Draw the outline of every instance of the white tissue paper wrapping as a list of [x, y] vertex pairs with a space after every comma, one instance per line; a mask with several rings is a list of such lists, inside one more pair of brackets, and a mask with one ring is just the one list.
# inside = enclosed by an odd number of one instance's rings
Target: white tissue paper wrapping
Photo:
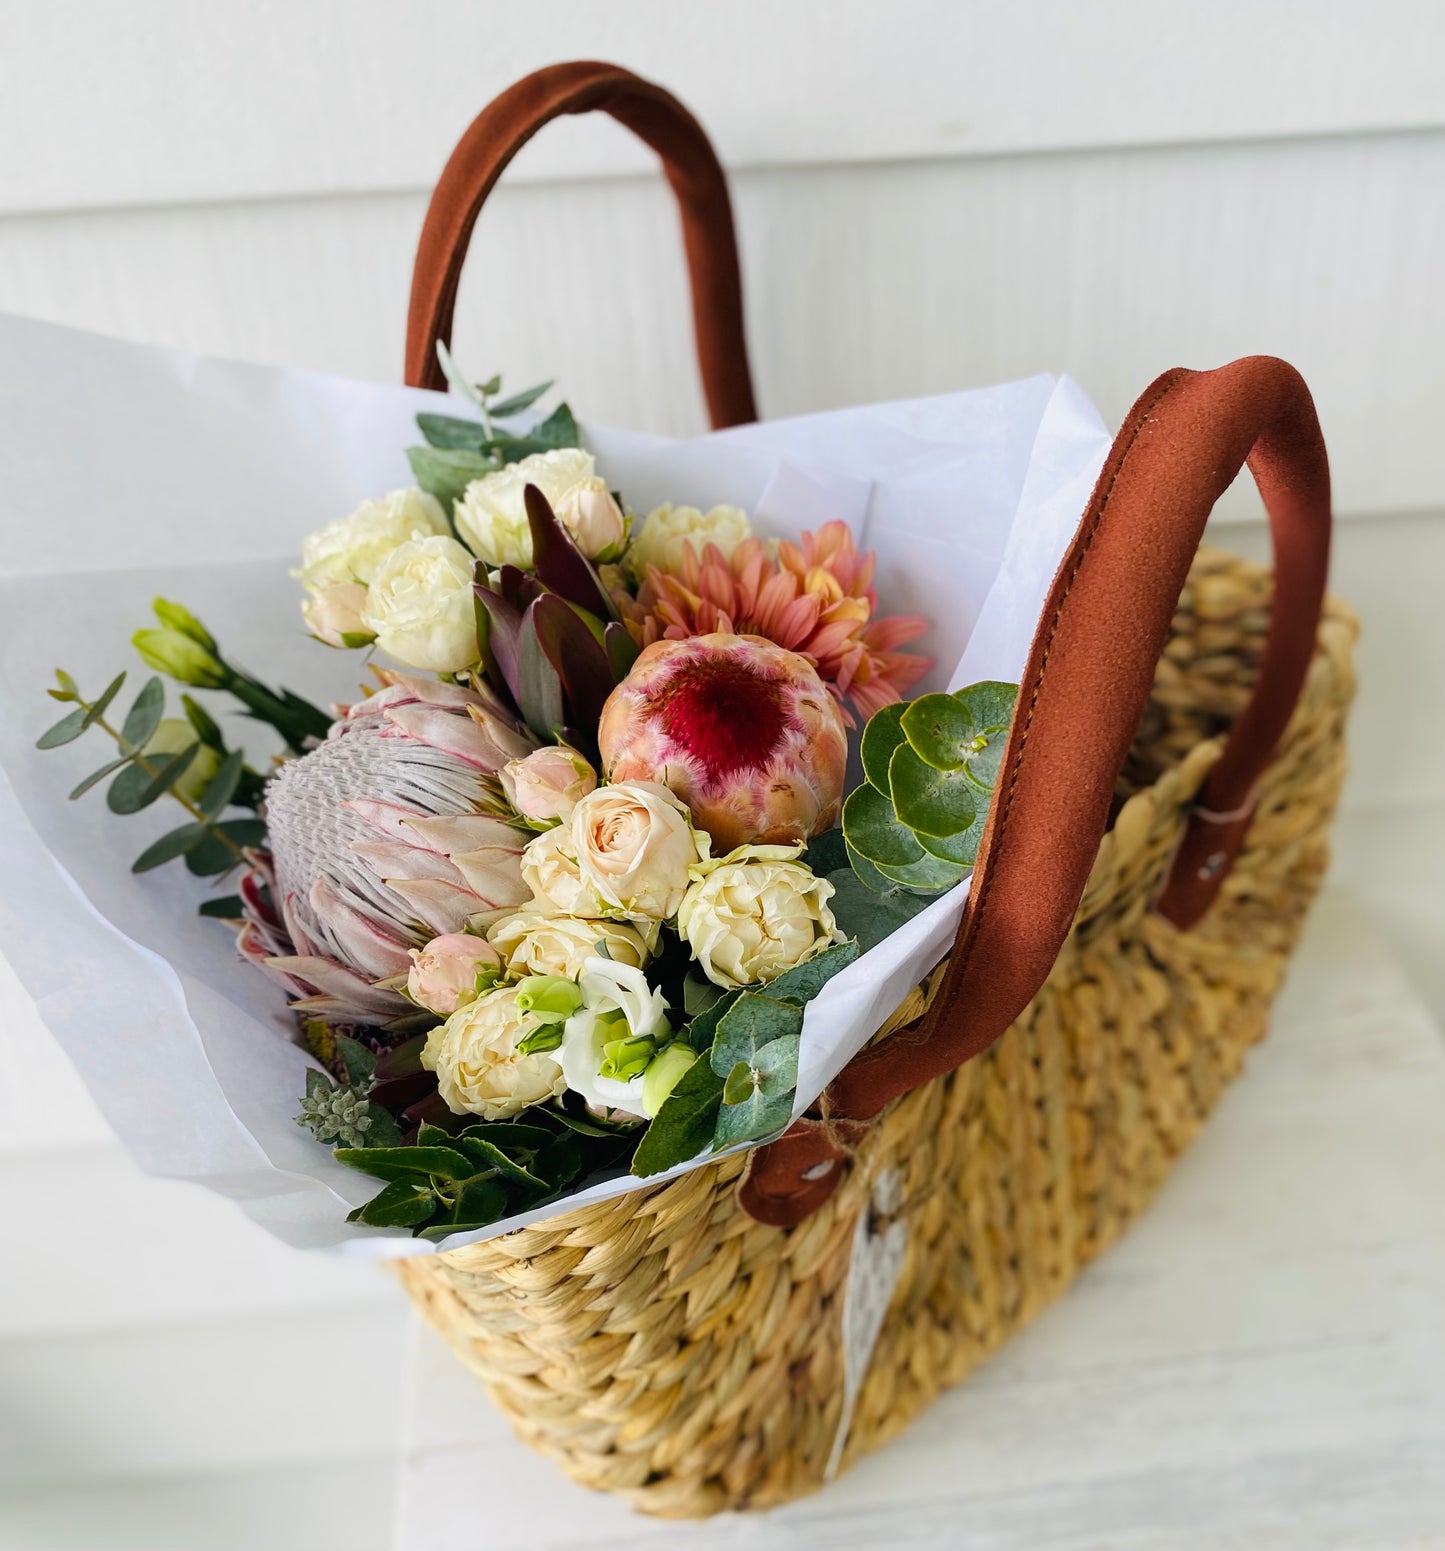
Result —
[[[124, 1143], [149, 1172], [195, 1180], [237, 1200], [250, 1216], [289, 1243], [387, 1256], [431, 1252], [433, 1245], [344, 1222], [380, 1185], [338, 1163], [294, 1121], [308, 1063], [279, 992], [235, 957], [228, 928], [195, 914], [206, 888], [178, 865], [135, 877], [129, 861], [175, 820], [164, 802], [129, 820], [110, 814], [99, 791], [71, 804], [66, 792], [108, 755], [98, 735], [44, 754], [33, 741], [63, 710], [43, 694], [61, 666], [94, 693], [124, 666], [133, 692], [146, 678], [127, 642], [158, 594], [184, 602], [214, 631], [230, 659], [322, 703], [355, 696], [362, 657], [319, 648], [302, 630], [292, 568], [306, 533], [411, 479], [403, 450], [416, 442], [415, 412], [457, 406], [422, 391], [185, 355], [0, 317], [0, 705], [0, 947]], [[876, 555], [882, 612], [922, 614], [933, 623], [916, 648], [936, 658], [923, 690], [1020, 677], [1042, 602], [1110, 444], [1098, 414], [1071, 380], [1044, 375], [1000, 387], [824, 413], [677, 441], [582, 426], [602, 472], [639, 512], [662, 502], [743, 505], [762, 535], [792, 536], [839, 516]], [[930, 906], [829, 983], [805, 1013], [797, 1107], [803, 1111], [947, 949], [961, 915], [966, 883]], [[473, 1240], [650, 1183], [622, 1177], [448, 1244]], [[227, 715], [228, 734], [264, 760], [275, 748], [268, 732]]]

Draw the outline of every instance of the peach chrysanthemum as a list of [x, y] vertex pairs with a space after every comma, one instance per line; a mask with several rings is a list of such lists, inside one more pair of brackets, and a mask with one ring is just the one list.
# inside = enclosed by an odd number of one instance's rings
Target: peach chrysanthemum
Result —
[[874, 554], [858, 552], [847, 524], [831, 520], [814, 533], [803, 533], [801, 545], [779, 542], [775, 560], [758, 538], [744, 540], [728, 558], [709, 543], [700, 558], [688, 543], [680, 572], [664, 574], [651, 565], [636, 600], [620, 600], [633, 637], [644, 647], [662, 639], [680, 640], [716, 632], [761, 636], [810, 659], [836, 699], [850, 702], [865, 720], [883, 706], [900, 700], [930, 666], [930, 659], [896, 649], [925, 631], [928, 621], [916, 616], [875, 617]]

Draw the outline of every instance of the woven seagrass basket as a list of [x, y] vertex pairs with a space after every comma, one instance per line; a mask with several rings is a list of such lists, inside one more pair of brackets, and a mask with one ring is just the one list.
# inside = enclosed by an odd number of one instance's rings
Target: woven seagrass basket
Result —
[[[528, 1441], [583, 1484], [620, 1494], [647, 1513], [683, 1517], [778, 1504], [819, 1488], [839, 1466], [892, 1437], [942, 1388], [956, 1383], [1054, 1298], [1146, 1205], [1258, 1038], [1327, 859], [1326, 832], [1341, 784], [1355, 620], [1322, 593], [1328, 534], [1328, 476], [1308, 394], [1287, 366], [1258, 358], [1212, 373], [1167, 373], [1141, 400], [1122, 429], [1040, 623], [956, 948], [790, 1134], [774, 1146], [472, 1246], [399, 1263], [407, 1290]], [[448, 332], [457, 274], [477, 208], [517, 146], [556, 113], [603, 107], [660, 150], [685, 212], [705, 379], [715, 424], [752, 417], [730, 225], [718, 170], [693, 123], [667, 94], [611, 67], [579, 64], [532, 76], [482, 114], [444, 174], [419, 254], [409, 353], [410, 380], [429, 383], [431, 343]], [[1196, 546], [1210, 507], [1247, 458], [1271, 512], [1279, 574]], [[859, 1345], [859, 1257], [878, 1249], [889, 1264], [872, 1329]], [[726, 239], [702, 274], [694, 240], [699, 221]]]

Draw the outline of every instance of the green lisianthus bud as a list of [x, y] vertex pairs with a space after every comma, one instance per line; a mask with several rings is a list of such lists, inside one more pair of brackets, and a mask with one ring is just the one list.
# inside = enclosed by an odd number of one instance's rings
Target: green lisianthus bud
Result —
[[582, 1007], [582, 993], [575, 982], [560, 976], [528, 976], [519, 982], [516, 1000], [517, 1009], [544, 1023], [563, 1023]]
[[644, 1111], [649, 1118], [655, 1117], [682, 1077], [698, 1059], [697, 1053], [683, 1041], [677, 1040], [660, 1052], [647, 1068], [643, 1079], [642, 1094]]
[[231, 678], [229, 672], [208, 647], [191, 636], [169, 627], [136, 631], [131, 641], [146, 665], [183, 683], [202, 688], [224, 688]]
[[213, 654], [219, 652], [215, 640], [197, 618], [180, 604], [159, 597], [153, 600], [153, 611], [161, 624], [191, 639]]
[[647, 1036], [634, 1036], [610, 1041], [603, 1044], [603, 1060], [599, 1068], [599, 1076], [626, 1082], [646, 1072], [656, 1053], [656, 1042]]

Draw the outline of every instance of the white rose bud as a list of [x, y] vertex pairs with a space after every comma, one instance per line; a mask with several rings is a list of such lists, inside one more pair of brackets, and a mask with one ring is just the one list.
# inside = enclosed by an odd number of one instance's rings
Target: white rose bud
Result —
[[508, 762], [498, 773], [506, 797], [520, 816], [540, 826], [568, 820], [578, 800], [596, 788], [596, 774], [588, 762], [572, 749], [560, 746], [549, 746], [534, 751], [525, 757]]
[[584, 556], [597, 561], [611, 561], [620, 551], [626, 534], [627, 524], [622, 510], [601, 477], [594, 477], [575, 487], [555, 508], [556, 515]]
[[369, 590], [363, 621], [382, 651], [403, 665], [439, 673], [460, 671], [474, 665], [479, 658], [472, 579], [472, 561], [466, 550], [451, 537], [436, 536], [401, 544], [379, 569]]
[[310, 535], [303, 544], [301, 569], [293, 574], [314, 592], [330, 584], [353, 583], [369, 585], [386, 559], [398, 546], [413, 540], [448, 534], [447, 519], [438, 501], [429, 494], [415, 487], [391, 492], [384, 498], [364, 502], [355, 512]]
[[570, 448], [534, 454], [471, 482], [454, 508], [458, 534], [474, 554], [495, 568], [508, 564], [527, 570], [533, 565], [531, 534], [523, 494], [528, 483], [536, 486], [556, 511], [573, 490], [595, 478], [594, 459], [582, 449]]
[[374, 637], [364, 624], [362, 613], [367, 604], [368, 588], [357, 582], [328, 583], [307, 596], [302, 605], [303, 618], [311, 633], [326, 644], [339, 648], [354, 648], [370, 644]]
[[624, 782], [602, 787], [578, 801], [568, 826], [580, 879], [596, 896], [608, 913], [667, 920], [676, 914], [689, 884], [689, 869], [708, 856], [708, 836], [692, 829], [689, 810], [668, 788], [656, 782]]
[[495, 984], [502, 967], [501, 957], [496, 949], [480, 938], [469, 933], [448, 933], [431, 939], [423, 949], [410, 949], [412, 963], [407, 980], [407, 991], [413, 1001], [441, 1017], [447, 1017]]
[[524, 848], [520, 865], [522, 881], [531, 890], [533, 901], [531, 908], [541, 913], [580, 917], [597, 917], [603, 906], [582, 880], [571, 838], [570, 827], [562, 826], [546, 830]]
[[504, 958], [511, 976], [545, 975], [576, 979], [587, 960], [599, 956], [598, 942], [604, 943], [613, 961], [640, 969], [646, 962], [657, 935], [656, 923], [646, 923], [651, 928], [646, 934], [635, 925], [616, 921], [579, 919], [524, 909], [495, 924], [488, 932], [488, 941]]
[[460, 1008], [429, 1035], [421, 1057], [422, 1065], [437, 1074], [439, 1093], [449, 1109], [458, 1114], [475, 1114], [488, 1121], [511, 1118], [529, 1106], [562, 1094], [566, 1085], [560, 1065], [548, 1054], [521, 1055], [516, 1046], [537, 1027], [535, 1020], [517, 1007], [518, 986], [507, 986], [492, 990]]
[[707, 978], [724, 989], [764, 983], [810, 958], [841, 937], [827, 903], [835, 887], [798, 861], [778, 859], [796, 853], [792, 847], [744, 846], [711, 866], [689, 889], [678, 912], [677, 927]]
[[644, 581], [648, 565], [654, 566], [664, 573], [677, 574], [682, 568], [685, 546], [690, 543], [699, 561], [707, 544], [714, 544], [726, 559], [753, 532], [746, 512], [735, 506], [717, 506], [704, 513], [695, 507], [666, 504], [649, 512], [627, 554], [627, 563], [637, 581]]

